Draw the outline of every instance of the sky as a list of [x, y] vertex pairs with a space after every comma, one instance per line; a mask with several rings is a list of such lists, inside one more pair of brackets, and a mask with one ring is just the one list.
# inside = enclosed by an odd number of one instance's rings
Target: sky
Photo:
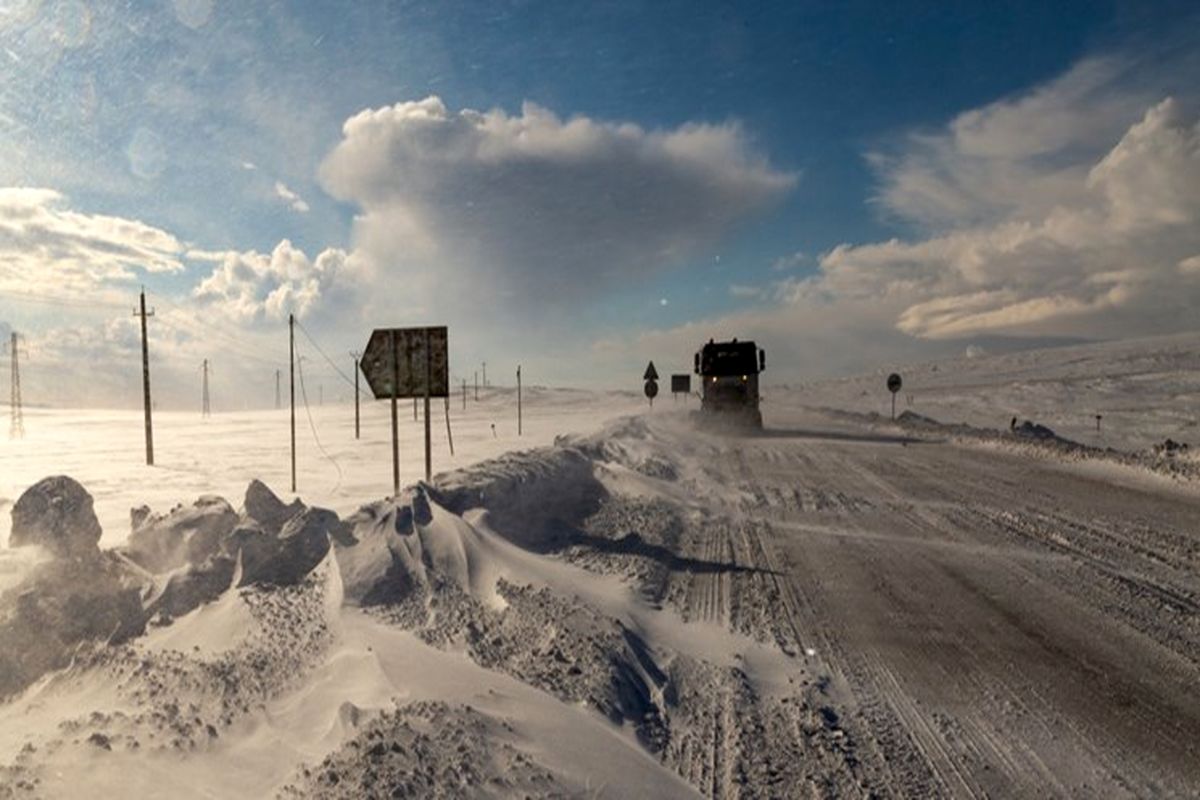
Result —
[[1196, 329], [1200, 300], [1200, 13], [1192, 2], [910, 3], [491, 2], [225, 3], [213, 0], [100, 3], [83, 0], [0, 0], [0, 334], [19, 331], [26, 403], [136, 406], [141, 397], [136, 295], [145, 285], [156, 396], [164, 407], [200, 407], [201, 362], [210, 360], [215, 409], [271, 405], [277, 368], [287, 370], [287, 314], [301, 320], [300, 347], [312, 394], [345, 397], [355, 351], [376, 327], [448, 324], [454, 377], [471, 381], [485, 360], [493, 382], [511, 383], [518, 362], [528, 383], [637, 388], [647, 359], [663, 372], [686, 371], [696, 346], [712, 337], [755, 338], [768, 352], [771, 378], [788, 382], [885, 368], [930, 358], [1085, 339], [1119, 339]]

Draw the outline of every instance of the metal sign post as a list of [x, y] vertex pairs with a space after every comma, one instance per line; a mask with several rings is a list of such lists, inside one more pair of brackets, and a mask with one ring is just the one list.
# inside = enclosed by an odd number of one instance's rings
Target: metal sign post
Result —
[[900, 375], [896, 373], [891, 373], [887, 379], [887, 387], [891, 394], [891, 418], [895, 421], [895, 407], [896, 395], [902, 387], [902, 379]]
[[652, 409], [654, 397], [658, 394], [657, 378], [659, 377], [652, 361], [650, 361], [644, 373], [643, 377], [645, 382], [644, 389], [644, 393], [647, 398]]

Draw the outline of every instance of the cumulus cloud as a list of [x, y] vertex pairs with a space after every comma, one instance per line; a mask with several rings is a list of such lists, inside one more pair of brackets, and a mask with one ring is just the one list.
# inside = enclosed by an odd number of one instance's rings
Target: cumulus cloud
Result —
[[307, 213], [310, 209], [308, 203], [301, 197], [281, 181], [276, 181], [275, 186], [275, 192], [278, 197], [288, 204], [291, 209], [299, 213]]
[[874, 160], [881, 173], [880, 203], [893, 216], [915, 224], [924, 235], [872, 243], [840, 245], [821, 255], [814, 274], [775, 282], [772, 302], [698, 324], [636, 336], [638, 348], [684, 347], [715, 334], [753, 336], [776, 342], [788, 362], [803, 370], [866, 368], [883, 361], [945, 351], [954, 341], [980, 337], [1115, 338], [1175, 332], [1200, 324], [1200, 127], [1188, 103], [1168, 97], [1151, 99], [1121, 87], [1114, 61], [1085, 61], [1060, 78], [1031, 92], [958, 115], [942, 132], [909, 135], [891, 158]]
[[441, 291], [469, 297], [498, 296], [510, 304], [564, 307], [603, 288], [643, 278], [647, 273], [697, 254], [743, 220], [780, 199], [796, 182], [798, 176], [772, 168], [737, 124], [690, 124], [668, 130], [647, 130], [629, 123], [599, 121], [582, 116], [566, 119], [528, 102], [516, 116], [503, 111], [449, 110], [438, 97], [360, 112], [345, 123], [342, 139], [322, 165], [321, 182], [335, 197], [358, 205], [357, 242], [384, 269], [404, 275], [409, 288], [436, 282]]
[[935, 230], [990, 222], [999, 217], [1038, 220], [1059, 204], [1076, 202], [1080, 185], [1094, 161], [1104, 155], [1148, 106], [1161, 99], [1149, 90], [1122, 82], [1130, 64], [1120, 57], [1084, 59], [1060, 77], [1025, 93], [958, 114], [943, 130], [913, 132], [902, 137], [899, 147], [871, 152], [867, 157], [882, 179], [874, 200], [888, 215]]
[[63, 195], [51, 189], [0, 187], [0, 285], [22, 291], [40, 291], [58, 294], [88, 291], [106, 283], [129, 281], [137, 271], [164, 273], [181, 271], [183, 266], [179, 259], [184, 246], [171, 234], [136, 220], [112, 216], [78, 212], [69, 208]]
[[353, 256], [340, 249], [327, 248], [311, 259], [288, 240], [283, 240], [269, 253], [232, 251], [214, 252], [193, 250], [188, 253], [189, 259], [216, 263], [213, 271], [192, 290], [193, 297], [240, 323], [252, 323], [285, 320], [290, 312], [303, 319], [334, 306], [344, 307], [357, 286], [364, 269]]
[[[1071, 187], [1057, 190], [1057, 202], [1038, 217], [1023, 207], [1019, 213], [1002, 216], [991, 224], [961, 228], [920, 241], [837, 248], [822, 259], [821, 285], [839, 295], [900, 294], [912, 301], [896, 320], [898, 329], [919, 337], [943, 338], [983, 332], [1049, 331], [1102, 337], [1158, 332], [1166, 325], [1193, 323], [1200, 285], [1178, 266], [1200, 250], [1200, 124], [1184, 118], [1176, 102], [1168, 98], [1150, 107], [1099, 160], [1079, 169]], [[1031, 203], [1040, 202], [1033, 185]]]

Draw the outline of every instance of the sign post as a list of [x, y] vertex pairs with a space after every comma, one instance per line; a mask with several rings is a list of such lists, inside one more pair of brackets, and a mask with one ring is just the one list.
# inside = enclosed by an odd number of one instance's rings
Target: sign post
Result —
[[521, 367], [519, 364], [516, 371], [517, 387], [518, 422], [518, 436], [522, 436], [522, 395], [521, 372]]
[[680, 394], [685, 396], [690, 395], [690, 380], [691, 376], [688, 374], [673, 374], [671, 377], [671, 390], [674, 397], [677, 401]]
[[375, 329], [358, 364], [376, 399], [391, 400], [393, 473], [393, 490], [399, 494], [399, 455], [397, 413], [397, 401], [401, 398], [424, 399], [425, 419], [425, 480], [430, 482], [432, 470], [431, 443], [431, 397], [449, 398], [447, 327]]
[[645, 396], [648, 398], [650, 406], [652, 409], [654, 399], [658, 392], [657, 380], [659, 376], [652, 361], [650, 361], [644, 373], [643, 377], [645, 382], [644, 389]]
[[895, 409], [896, 395], [902, 387], [902, 377], [897, 373], [891, 373], [887, 379], [887, 387], [891, 394], [891, 418], [895, 421]]

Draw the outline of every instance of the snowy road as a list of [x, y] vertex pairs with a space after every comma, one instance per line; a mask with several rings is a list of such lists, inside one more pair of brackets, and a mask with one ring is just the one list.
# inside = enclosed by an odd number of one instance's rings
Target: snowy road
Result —
[[706, 523], [695, 527], [690, 556], [719, 556], [770, 572], [721, 571], [693, 579], [687, 604], [695, 616], [724, 616], [736, 627], [753, 627], [764, 603], [828, 672], [842, 725], [856, 742], [861, 787], [904, 796], [1060, 795], [1064, 796], [1191, 795], [1200, 784], [1200, 500], [1186, 490], [1086, 475], [1067, 465], [939, 442], [912, 442], [798, 412], [770, 418], [763, 438], [697, 438], [676, 421], [653, 426], [665, 451], [689, 452], [688, 460], [705, 464], [696, 492]]

